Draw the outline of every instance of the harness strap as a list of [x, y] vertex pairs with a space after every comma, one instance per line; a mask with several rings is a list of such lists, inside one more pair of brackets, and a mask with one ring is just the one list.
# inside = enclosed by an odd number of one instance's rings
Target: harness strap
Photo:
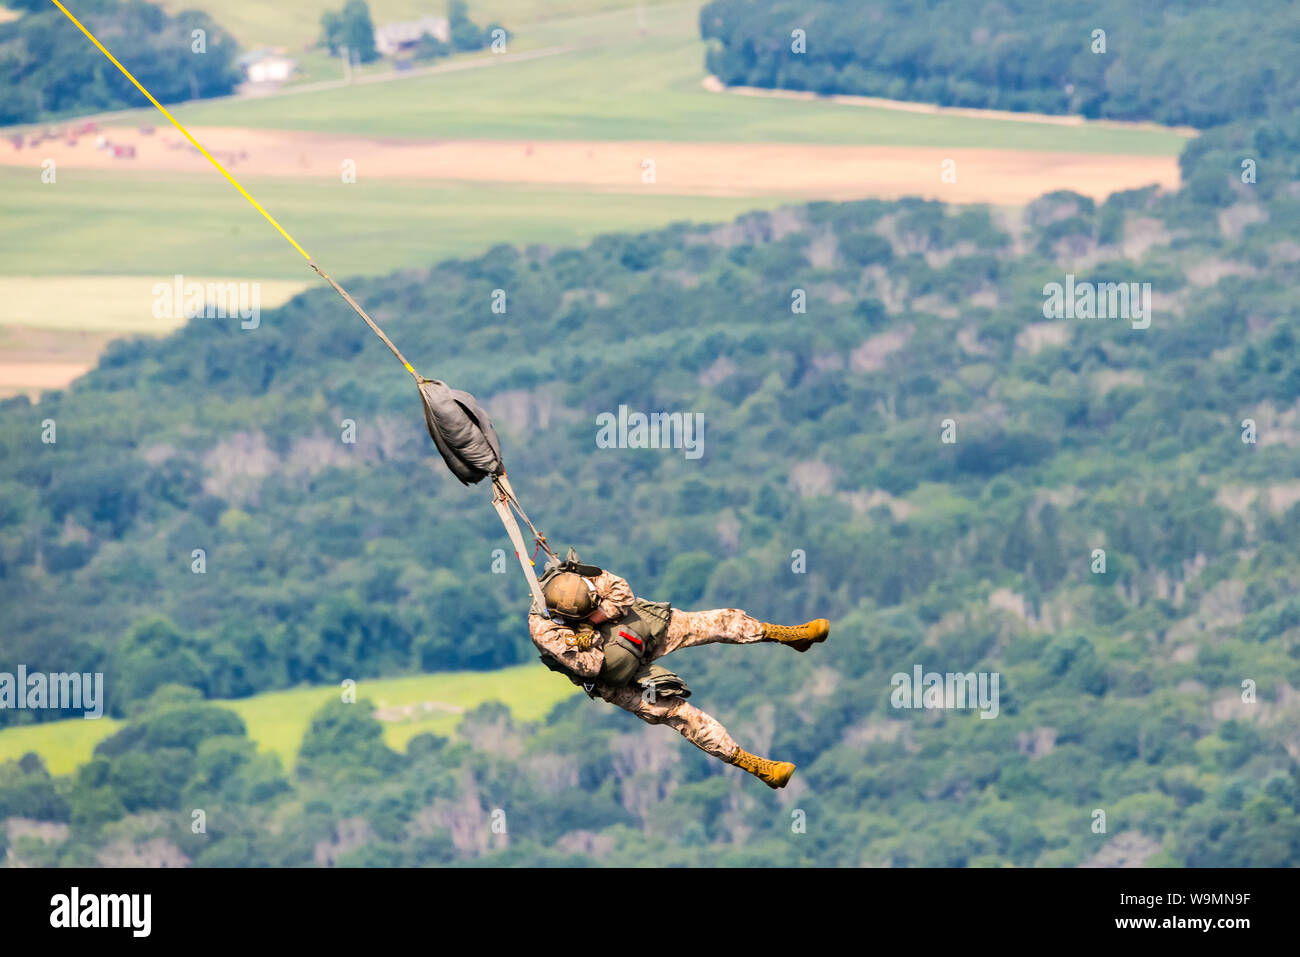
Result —
[[526, 514], [514, 493], [507, 477], [504, 473], [494, 480], [503, 495], [518, 513], [530, 530], [538, 547], [546, 552], [549, 558], [558, 562], [559, 559], [555, 552], [551, 550], [544, 535], [538, 531]]
[[502, 487], [504, 476], [494, 478], [494, 492], [492, 502], [510, 538], [521, 566], [528, 581], [533, 598], [533, 610], [540, 614], [547, 615], [547, 608], [544, 596], [531, 561], [528, 557], [520, 530]]

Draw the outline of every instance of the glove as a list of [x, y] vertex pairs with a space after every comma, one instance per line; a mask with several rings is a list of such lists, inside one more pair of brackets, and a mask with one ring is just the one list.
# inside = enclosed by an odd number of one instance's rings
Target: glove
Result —
[[579, 631], [575, 631], [572, 637], [568, 639], [566, 643], [571, 647], [575, 648], [582, 651], [586, 651], [592, 648], [595, 635], [594, 631], [587, 629]]

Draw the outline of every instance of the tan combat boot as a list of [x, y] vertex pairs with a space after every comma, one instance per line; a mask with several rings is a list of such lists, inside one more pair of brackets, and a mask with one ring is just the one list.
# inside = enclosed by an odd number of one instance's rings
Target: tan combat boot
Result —
[[729, 762], [756, 776], [770, 787], [775, 789], [785, 787], [797, 767], [792, 763], [772, 761], [749, 753], [738, 747]]
[[806, 652], [813, 644], [825, 641], [829, 633], [829, 620], [819, 618], [798, 626], [784, 626], [767, 623], [762, 623], [764, 639], [789, 645], [800, 653]]

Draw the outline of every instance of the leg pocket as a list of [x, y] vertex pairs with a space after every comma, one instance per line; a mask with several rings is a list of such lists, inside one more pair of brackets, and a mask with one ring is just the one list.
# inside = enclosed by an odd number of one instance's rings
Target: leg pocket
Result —
[[642, 667], [633, 678], [633, 684], [641, 690], [643, 697], [662, 698], [678, 698], [683, 700], [690, 697], [691, 691], [684, 679], [657, 663], [652, 663]]

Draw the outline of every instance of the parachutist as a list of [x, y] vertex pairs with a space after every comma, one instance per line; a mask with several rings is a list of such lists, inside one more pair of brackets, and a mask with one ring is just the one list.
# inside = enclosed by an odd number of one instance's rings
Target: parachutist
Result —
[[803, 653], [829, 636], [829, 621], [819, 618], [799, 626], [782, 626], [761, 622], [737, 608], [692, 612], [635, 597], [625, 580], [595, 566], [581, 564], [571, 552], [567, 561], [550, 565], [541, 581], [548, 615], [533, 611], [529, 616], [530, 635], [547, 667], [564, 674], [593, 698], [600, 697], [651, 724], [668, 724], [706, 753], [755, 775], [773, 788], [785, 787], [796, 767], [793, 763], [768, 760], [742, 750], [719, 721], [684, 700], [692, 694], [685, 681], [657, 661], [680, 648], [716, 643], [735, 644], [778, 642]]

